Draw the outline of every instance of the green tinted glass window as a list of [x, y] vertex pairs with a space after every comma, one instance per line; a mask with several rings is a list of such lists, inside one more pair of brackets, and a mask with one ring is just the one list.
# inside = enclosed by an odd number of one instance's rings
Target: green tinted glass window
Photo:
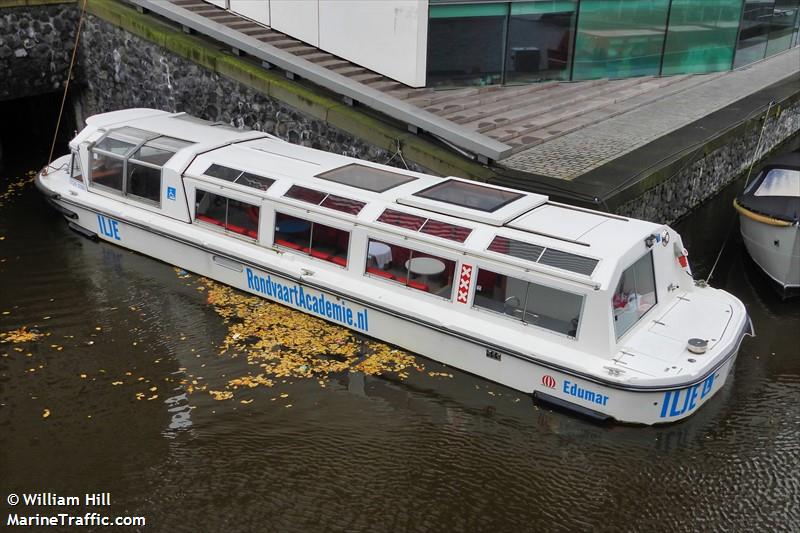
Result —
[[736, 53], [734, 67], [739, 67], [764, 58], [771, 19], [774, 7], [773, 2], [766, 2], [762, 0], [749, 0], [745, 2]]
[[800, 4], [800, 0], [776, 0], [771, 20], [770, 25], [766, 55], [770, 56], [774, 54], [787, 49], [791, 46], [794, 35], [794, 29], [798, 11]]
[[659, 74], [669, 0], [581, 0], [580, 5], [574, 62], [573, 79], [617, 78]]
[[727, 70], [731, 68], [736, 41], [742, 4], [741, 0], [672, 0], [662, 71], [663, 75], [691, 73], [703, 73]]

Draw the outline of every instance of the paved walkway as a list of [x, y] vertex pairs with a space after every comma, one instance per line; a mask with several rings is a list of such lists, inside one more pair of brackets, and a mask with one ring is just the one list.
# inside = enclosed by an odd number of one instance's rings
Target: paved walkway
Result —
[[707, 115], [784, 79], [800, 70], [800, 48], [796, 47], [769, 59], [732, 72], [707, 76], [706, 81], [681, 91], [565, 135], [514, 154], [500, 161], [500, 165], [520, 171], [569, 180], [573, 179], [656, 139], [702, 118]]

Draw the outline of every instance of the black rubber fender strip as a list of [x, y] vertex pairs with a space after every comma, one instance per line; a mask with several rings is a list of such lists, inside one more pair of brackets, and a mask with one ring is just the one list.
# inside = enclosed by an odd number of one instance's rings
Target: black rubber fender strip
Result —
[[534, 400], [543, 402], [564, 410], [572, 412], [600, 423], [605, 423], [614, 419], [610, 415], [593, 410], [539, 391], [534, 391], [533, 396]]
[[68, 224], [69, 228], [84, 237], [88, 239], [96, 242], [99, 238], [97, 234], [78, 225], [70, 221]]

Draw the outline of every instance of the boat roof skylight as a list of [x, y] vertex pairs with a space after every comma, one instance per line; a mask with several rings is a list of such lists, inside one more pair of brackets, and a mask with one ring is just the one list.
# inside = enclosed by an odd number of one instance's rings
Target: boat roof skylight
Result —
[[354, 163], [316, 175], [315, 177], [364, 190], [381, 193], [417, 179], [415, 177], [399, 173], [392, 172]]
[[582, 256], [513, 239], [497, 235], [486, 250], [511, 256], [532, 262], [542, 264], [588, 276], [592, 274], [599, 260]]
[[376, 221], [394, 226], [420, 232], [437, 237], [446, 239], [461, 243], [465, 241], [471, 233], [472, 229], [399, 211], [391, 209], [386, 209]]
[[443, 182], [414, 193], [414, 196], [489, 213], [493, 213], [508, 204], [524, 196], [524, 194], [463, 181], [449, 179]]
[[161, 166], [167, 162], [178, 150], [194, 144], [191, 142], [131, 127], [126, 126], [109, 131], [95, 146], [94, 149], [105, 151], [123, 157], [131, 157], [136, 160]]
[[204, 172], [205, 175], [218, 178], [245, 186], [265, 191], [275, 182], [275, 180], [240, 170], [217, 164], [211, 164]]
[[294, 185], [285, 193], [285, 197], [294, 199], [335, 210], [353, 215], [357, 215], [366, 204], [363, 202], [296, 185]]

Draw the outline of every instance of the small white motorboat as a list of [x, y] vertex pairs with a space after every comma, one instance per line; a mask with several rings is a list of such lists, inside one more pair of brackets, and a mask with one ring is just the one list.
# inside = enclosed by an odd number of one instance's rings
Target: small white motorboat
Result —
[[763, 168], [756, 178], [747, 186], [745, 192], [734, 200], [734, 205], [739, 214], [741, 232], [745, 246], [755, 263], [776, 283], [784, 296], [790, 295], [800, 287], [800, 153], [796, 152], [771, 159]]

